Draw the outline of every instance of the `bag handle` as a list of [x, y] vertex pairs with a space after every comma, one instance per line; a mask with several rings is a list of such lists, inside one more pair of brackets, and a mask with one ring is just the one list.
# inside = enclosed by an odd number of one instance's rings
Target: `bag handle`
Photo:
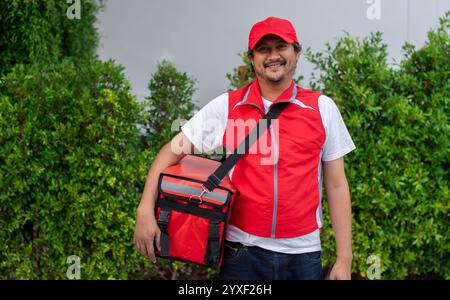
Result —
[[203, 185], [204, 189], [200, 197], [207, 191], [211, 191], [218, 187], [221, 181], [226, 175], [235, 165], [239, 159], [243, 157], [264, 132], [272, 125], [272, 121], [276, 119], [287, 106], [295, 99], [297, 92], [297, 86], [294, 87], [292, 96], [289, 102], [283, 102], [275, 103], [268, 113], [262, 118], [251, 132], [246, 137], [234, 151], [233, 153], [229, 155], [221, 165], [211, 174]]

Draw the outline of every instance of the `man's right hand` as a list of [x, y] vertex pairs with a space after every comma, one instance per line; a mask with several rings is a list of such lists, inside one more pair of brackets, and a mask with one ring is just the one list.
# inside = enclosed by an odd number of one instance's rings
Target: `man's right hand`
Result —
[[[157, 186], [160, 174], [168, 167], [178, 162], [189, 153], [193, 153], [195, 147], [181, 131], [169, 142], [164, 145], [153, 161], [148, 173], [141, 201], [137, 210], [136, 225], [133, 240], [135, 247], [143, 255], [148, 257], [154, 262], [156, 262], [154, 247], [155, 241], [159, 251], [161, 251], [161, 243], [160, 245], [161, 232], [158, 226], [155, 218], [154, 207], [158, 195]], [[175, 148], [177, 145], [181, 147], [181, 153], [175, 153], [172, 148], [173, 144]]]
[[156, 257], [154, 251], [154, 242], [155, 240], [159, 251], [161, 250], [160, 239], [161, 235], [161, 231], [157, 225], [157, 221], [152, 213], [145, 213], [141, 214], [138, 212], [137, 214], [135, 231], [133, 241], [136, 249], [140, 251], [141, 254], [150, 258], [153, 263], [157, 262], [156, 261]]

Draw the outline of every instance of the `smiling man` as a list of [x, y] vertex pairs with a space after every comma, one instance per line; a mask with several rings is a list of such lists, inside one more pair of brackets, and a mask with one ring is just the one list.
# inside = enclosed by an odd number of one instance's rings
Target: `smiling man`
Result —
[[[249, 35], [248, 52], [256, 77], [254, 81], [237, 90], [225, 93], [212, 100], [187, 122], [171, 143], [183, 145], [182, 154], [175, 154], [169, 143], [160, 151], [150, 169], [141, 202], [138, 209], [134, 243], [141, 253], [154, 259], [153, 240], [159, 248], [161, 234], [154, 216], [157, 183], [159, 175], [166, 167], [178, 161], [195, 147], [198, 151], [207, 152], [223, 145], [230, 154], [240, 142], [232, 133], [243, 128], [237, 128], [236, 124], [257, 123], [276, 103], [289, 102], [272, 127], [261, 135], [255, 146], [265, 144], [270, 145], [270, 158], [267, 159], [265, 151], [250, 151], [240, 159], [228, 175], [238, 191], [227, 227], [223, 261], [220, 273], [220, 279], [322, 279], [320, 231], [323, 225], [321, 200], [322, 196], [322, 176], [327, 197], [330, 216], [336, 241], [337, 258], [330, 274], [329, 279], [350, 279], [352, 258], [351, 235], [351, 206], [349, 189], [344, 170], [343, 156], [356, 148], [339, 112], [332, 99], [318, 92], [296, 86], [293, 77], [302, 50], [294, 28], [288, 20], [270, 17], [253, 25]], [[215, 120], [218, 126], [210, 126], [210, 120]]]
[[[274, 34], [270, 34], [263, 37], [254, 48], [254, 50], [250, 49], [249, 48], [248, 55], [252, 62], [253, 67], [258, 79], [265, 83], [265, 82], [269, 83], [268, 86], [273, 85], [286, 84], [290, 85], [290, 79], [292, 80], [300, 54], [301, 48], [297, 41], [290, 44], [280, 37]], [[277, 52], [272, 52], [274, 48]]]

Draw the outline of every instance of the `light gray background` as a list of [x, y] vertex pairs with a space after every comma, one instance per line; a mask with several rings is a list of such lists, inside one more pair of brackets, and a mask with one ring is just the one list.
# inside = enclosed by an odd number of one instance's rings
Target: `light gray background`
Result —
[[[163, 59], [170, 59], [178, 69], [197, 79], [197, 90], [193, 97], [199, 108], [228, 89], [229, 83], [225, 73], [231, 73], [235, 67], [241, 64], [241, 59], [237, 54], [246, 51], [249, 31], [253, 24], [269, 16], [276, 16], [290, 20], [296, 29], [300, 41], [304, 48], [310, 47], [314, 52], [323, 50], [326, 42], [334, 43], [344, 30], [357, 37], [368, 36], [370, 32], [379, 31], [383, 32], [383, 40], [387, 44], [391, 62], [398, 61], [402, 56], [401, 46], [407, 41], [419, 46], [424, 43], [428, 30], [437, 26], [439, 17], [450, 10], [450, 0], [381, 0], [380, 20], [369, 20], [367, 13], [368, 9], [376, 0], [125, 0], [108, 0], [104, 11], [99, 14], [98, 28], [101, 38], [98, 54], [104, 60], [111, 58], [124, 66], [126, 75], [132, 84], [133, 91], [140, 100], [149, 95], [147, 87], [149, 79], [156, 69], [157, 63]], [[296, 76], [302, 75], [306, 78], [301, 84], [307, 87], [313, 67], [304, 59], [300, 59]]]

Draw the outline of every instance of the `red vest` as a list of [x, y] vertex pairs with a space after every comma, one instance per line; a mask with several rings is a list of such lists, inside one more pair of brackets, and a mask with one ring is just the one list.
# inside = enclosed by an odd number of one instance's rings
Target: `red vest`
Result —
[[[248, 233], [262, 237], [283, 238], [290, 238], [304, 235], [310, 233], [319, 228], [316, 215], [320, 200], [319, 192], [318, 169], [321, 159], [321, 151], [326, 137], [318, 105], [318, 99], [321, 93], [297, 87], [292, 81], [291, 86], [278, 97], [275, 102], [291, 101], [287, 108], [282, 112], [272, 127], [264, 132], [256, 143], [250, 148], [249, 153], [245, 155], [239, 160], [234, 168], [231, 179], [238, 192], [237, 196], [234, 202], [230, 223]], [[229, 152], [234, 150], [265, 114], [264, 108], [257, 79], [240, 89], [229, 92], [228, 115], [227, 125], [223, 138], [223, 143]], [[295, 98], [292, 93], [296, 92]]]

